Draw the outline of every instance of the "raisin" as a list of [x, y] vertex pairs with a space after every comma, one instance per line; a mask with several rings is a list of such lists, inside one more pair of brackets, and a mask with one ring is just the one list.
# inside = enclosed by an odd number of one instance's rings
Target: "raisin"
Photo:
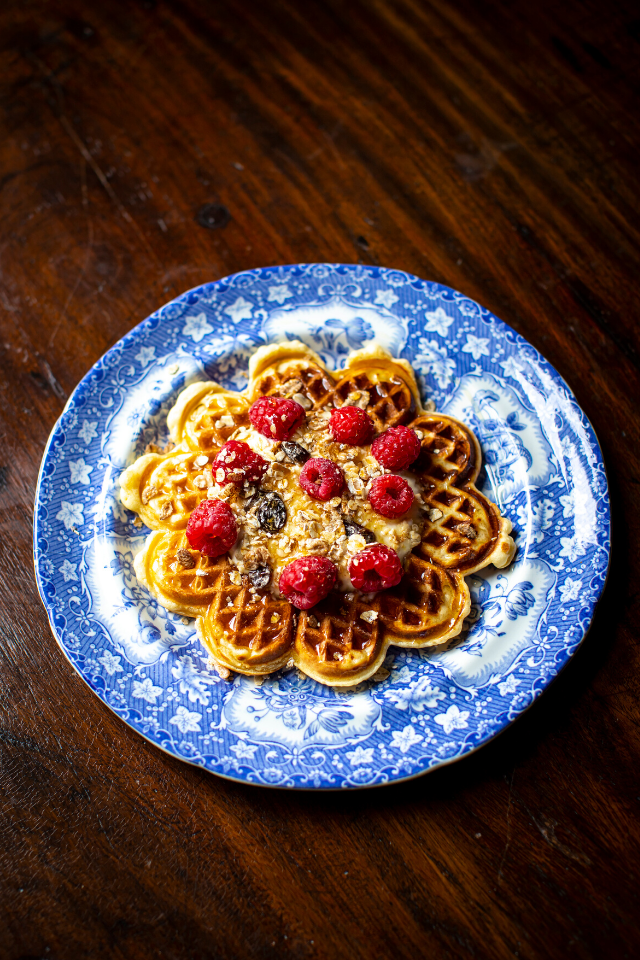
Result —
[[295, 463], [303, 464], [310, 458], [311, 454], [302, 446], [292, 441], [283, 441], [281, 446], [289, 460]]
[[256, 515], [261, 527], [265, 532], [275, 534], [285, 525], [287, 518], [287, 513], [285, 505], [282, 499], [275, 493], [269, 493], [264, 495], [256, 512]]
[[271, 578], [271, 568], [267, 565], [263, 565], [247, 572], [246, 577], [255, 589], [261, 589], [267, 587]]
[[343, 517], [343, 522], [346, 534], [348, 537], [356, 534], [362, 536], [366, 543], [373, 543], [377, 542], [377, 538], [373, 532], [367, 529], [356, 522], [345, 517]]

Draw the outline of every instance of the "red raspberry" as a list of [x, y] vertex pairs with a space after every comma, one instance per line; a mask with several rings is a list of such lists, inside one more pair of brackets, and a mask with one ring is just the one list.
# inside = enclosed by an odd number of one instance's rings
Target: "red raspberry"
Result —
[[375, 511], [385, 517], [390, 518], [400, 517], [410, 509], [414, 500], [414, 495], [411, 487], [405, 479], [395, 475], [385, 475], [375, 478], [372, 482], [368, 498]]
[[[240, 485], [245, 482], [254, 483], [259, 483], [263, 477], [268, 467], [268, 462], [254, 452], [247, 443], [231, 440], [226, 443], [220, 450], [211, 466], [214, 481], [221, 484], [232, 483]], [[220, 481], [216, 475], [221, 468], [225, 477]]]
[[332, 411], [329, 424], [332, 435], [336, 442], [353, 445], [363, 445], [371, 442], [374, 430], [374, 425], [367, 413], [358, 407], [352, 406], [344, 406]]
[[384, 545], [376, 544], [367, 547], [355, 555], [350, 562], [348, 569], [351, 580], [354, 587], [364, 593], [375, 592], [395, 586], [400, 582], [403, 572], [400, 560], [396, 552]]
[[190, 545], [206, 556], [215, 557], [222, 555], [234, 545], [237, 537], [237, 528], [235, 518], [229, 506], [226, 502], [218, 500], [204, 500], [192, 511], [186, 530], [186, 536]]
[[406, 468], [417, 459], [421, 449], [421, 443], [414, 431], [401, 425], [390, 428], [373, 441], [371, 452], [378, 462], [384, 467], [391, 470], [398, 470]]
[[279, 398], [269, 396], [260, 398], [253, 403], [249, 411], [249, 416], [252, 424], [258, 432], [271, 440], [288, 440], [305, 418], [305, 410], [301, 405], [291, 399]]
[[317, 500], [326, 501], [340, 494], [344, 485], [344, 478], [339, 468], [330, 460], [318, 457], [309, 459], [302, 469], [299, 479], [300, 485], [307, 494]]
[[337, 581], [338, 572], [336, 567], [327, 557], [305, 556], [295, 560], [284, 568], [281, 574], [279, 582], [279, 588], [284, 597], [298, 609], [308, 609], [327, 596]]

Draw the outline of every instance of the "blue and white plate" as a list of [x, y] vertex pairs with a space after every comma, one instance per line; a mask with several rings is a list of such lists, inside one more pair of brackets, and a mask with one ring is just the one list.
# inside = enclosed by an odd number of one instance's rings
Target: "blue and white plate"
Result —
[[[52, 433], [44, 455], [36, 498], [34, 541], [38, 585], [56, 637], [64, 653], [93, 691], [132, 728], [172, 755], [234, 780], [272, 786], [321, 789], [371, 786], [406, 779], [463, 757], [495, 736], [533, 703], [572, 655], [584, 637], [605, 582], [610, 551], [610, 511], [605, 467], [593, 429], [564, 381], [531, 345], [487, 310], [455, 290], [397, 271], [365, 266], [308, 264], [253, 270], [196, 288], [159, 309], [107, 352], [79, 384]], [[487, 570], [470, 578], [474, 606], [460, 641], [447, 652], [390, 650], [381, 678], [346, 692], [333, 690], [291, 671], [258, 683], [241, 675], [226, 683], [210, 670], [191, 621], [163, 610], [135, 580], [132, 560], [146, 536], [118, 501], [118, 476], [151, 442], [166, 440], [166, 414], [185, 384], [211, 378], [237, 390], [245, 385], [248, 358], [258, 345], [285, 337], [305, 340], [332, 367], [341, 367], [348, 353], [375, 338], [396, 355], [408, 358], [420, 376], [426, 399], [472, 426], [482, 443], [485, 467], [479, 484], [513, 523], [518, 546], [517, 559], [507, 571]]]

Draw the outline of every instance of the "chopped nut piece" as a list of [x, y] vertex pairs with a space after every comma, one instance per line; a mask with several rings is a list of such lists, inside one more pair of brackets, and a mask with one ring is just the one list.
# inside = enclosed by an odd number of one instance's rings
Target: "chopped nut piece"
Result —
[[220, 677], [224, 680], [230, 679], [231, 675], [231, 671], [226, 667], [219, 663], [215, 661], [213, 663], [214, 668]]
[[235, 422], [233, 417], [228, 414], [223, 414], [215, 424], [216, 428], [227, 427], [231, 428], [235, 426]]
[[195, 559], [189, 551], [183, 548], [178, 550], [176, 555], [179, 562], [184, 568], [189, 569], [195, 567], [196, 563]]
[[209, 458], [203, 454], [195, 458], [194, 463], [196, 467], [200, 468], [204, 466], [209, 462]]
[[141, 520], [139, 516], [136, 516], [133, 521], [134, 526], [136, 527], [140, 527], [143, 525]]
[[295, 378], [287, 381], [281, 386], [281, 393], [285, 396], [290, 397], [304, 388], [302, 380]]
[[328, 543], [322, 539], [307, 539], [304, 543], [304, 548], [312, 554], [317, 555], [321, 555], [326, 553], [329, 547]]
[[301, 393], [298, 392], [293, 395], [291, 399], [298, 403], [306, 410], [312, 409], [313, 403], [308, 397]]
[[473, 526], [469, 523], [465, 522], [458, 525], [456, 529], [456, 531], [469, 539], [473, 540], [477, 537], [477, 533]]
[[159, 495], [160, 491], [156, 486], [152, 485], [143, 490], [141, 498], [143, 504], [148, 504], [151, 499]]
[[307, 618], [308, 625], [315, 629], [319, 628], [319, 623], [317, 619], [314, 615], [310, 614]]
[[268, 549], [262, 545], [256, 545], [247, 551], [245, 558], [248, 564], [255, 564], [258, 566], [268, 564], [270, 560], [270, 555]]
[[195, 487], [200, 489], [204, 489], [207, 485], [207, 479], [202, 475], [198, 475], [200, 476], [195, 477], [193, 482]]
[[360, 619], [361, 619], [368, 623], [373, 623], [378, 617], [377, 611], [373, 610], [364, 610], [360, 615]]
[[443, 517], [443, 511], [437, 508], [433, 508], [428, 511], [428, 517], [431, 522], [435, 522]]
[[348, 546], [355, 552], [362, 550], [367, 545], [367, 541], [363, 535], [356, 533], [348, 537]]
[[163, 505], [159, 512], [160, 519], [166, 519], [172, 515], [174, 511], [173, 505], [170, 501], [166, 501]]

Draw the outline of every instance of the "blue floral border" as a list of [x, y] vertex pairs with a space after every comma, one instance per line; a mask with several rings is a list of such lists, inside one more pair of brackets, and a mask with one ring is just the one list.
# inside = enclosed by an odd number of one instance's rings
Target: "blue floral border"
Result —
[[[171, 754], [232, 779], [265, 785], [325, 789], [368, 786], [406, 779], [459, 758], [491, 739], [529, 706], [565, 664], [584, 637], [606, 579], [610, 548], [610, 513], [605, 469], [594, 431], [564, 381], [530, 344], [488, 311], [456, 291], [398, 271], [354, 265], [309, 264], [251, 270], [191, 290], [157, 310], [105, 354], [77, 386], [48, 441], [39, 477], [34, 518], [34, 556], [38, 586], [55, 635], [66, 656], [95, 693], [134, 729]], [[465, 649], [479, 666], [475, 674], [460, 674], [450, 658], [417, 651], [392, 651], [379, 682], [346, 693], [330, 690], [292, 672], [258, 685], [241, 676], [230, 686], [206, 669], [190, 625], [160, 609], [137, 585], [130, 567], [138, 531], [114, 498], [116, 477], [129, 460], [162, 434], [168, 409], [186, 380], [211, 376], [236, 389], [243, 384], [243, 368], [252, 350], [289, 327], [335, 365], [374, 335], [413, 363], [437, 408], [464, 415], [479, 433], [487, 459], [486, 485], [515, 524], [520, 558], [505, 576], [472, 579], [473, 609]], [[132, 652], [118, 637], [108, 604], [94, 578], [103, 558], [118, 581], [122, 617], [136, 616], [142, 644]], [[517, 627], [521, 645], [498, 662], [485, 657], [491, 644], [505, 647]], [[478, 385], [471, 404], [465, 391]], [[503, 415], [498, 408], [509, 402], [513, 408]]]

